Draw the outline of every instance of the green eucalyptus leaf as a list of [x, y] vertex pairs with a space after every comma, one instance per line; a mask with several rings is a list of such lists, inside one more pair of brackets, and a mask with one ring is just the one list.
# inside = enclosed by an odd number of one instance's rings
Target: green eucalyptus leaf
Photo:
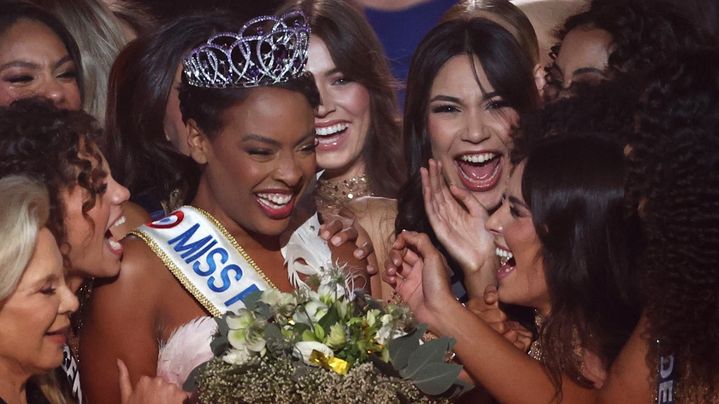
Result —
[[214, 338], [211, 343], [210, 346], [214, 356], [218, 357], [224, 354], [230, 345], [227, 335], [221, 335]]
[[266, 345], [269, 351], [276, 353], [283, 351], [288, 345], [279, 327], [275, 324], [269, 323], [271, 324], [267, 324], [264, 330], [264, 338], [266, 342]]
[[329, 334], [330, 330], [330, 327], [339, 321], [339, 315], [336, 308], [332, 305], [328, 310], [328, 312], [320, 319], [318, 323], [324, 330], [325, 334]]
[[410, 379], [423, 393], [430, 395], [440, 395], [449, 389], [457, 380], [459, 374], [462, 369], [462, 365], [445, 363], [434, 363], [425, 366]]
[[427, 325], [421, 324], [416, 327], [414, 331], [404, 336], [390, 340], [388, 347], [390, 356], [390, 360], [395, 369], [400, 370], [400, 371], [407, 367], [410, 355], [419, 347], [419, 341], [426, 331]]
[[243, 299], [242, 299], [245, 306], [247, 310], [254, 311], [255, 311], [262, 295], [262, 291], [257, 290], [249, 294]]
[[195, 392], [197, 385], [197, 379], [204, 369], [206, 368], [210, 361], [208, 361], [199, 365], [192, 370], [185, 381], [182, 387], [184, 391], [189, 392]]
[[228, 314], [226, 314], [221, 317], [214, 317], [215, 322], [216, 322], [218, 327], [217, 330], [218, 334], [222, 336], [227, 337], [229, 330], [229, 326], [227, 325], [227, 321], [226, 319]]
[[440, 338], [426, 342], [418, 347], [415, 351], [410, 354], [408, 361], [407, 367], [404, 369], [405, 373], [404, 377], [412, 378], [415, 374], [423, 369], [427, 365], [435, 363], [444, 363], [446, 355], [450, 348], [453, 344], [453, 340], [449, 338]]
[[266, 303], [259, 301], [258, 301], [254, 310], [255, 313], [257, 317], [262, 319], [267, 320], [271, 318], [273, 314], [272, 312], [272, 308]]

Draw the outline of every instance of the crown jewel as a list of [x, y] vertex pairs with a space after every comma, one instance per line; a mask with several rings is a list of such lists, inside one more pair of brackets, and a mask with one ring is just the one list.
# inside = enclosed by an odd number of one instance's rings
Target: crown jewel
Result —
[[253, 87], [284, 82], [299, 76], [303, 73], [307, 57], [310, 29], [303, 12], [293, 11], [280, 16], [260, 16], [249, 21], [237, 32], [226, 32], [215, 34], [204, 44], [194, 49], [184, 60], [184, 75], [191, 86], [206, 88]]

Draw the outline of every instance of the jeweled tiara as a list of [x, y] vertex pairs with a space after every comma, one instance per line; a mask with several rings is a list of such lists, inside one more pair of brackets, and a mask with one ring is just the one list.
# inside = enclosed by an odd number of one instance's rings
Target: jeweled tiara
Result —
[[237, 32], [226, 32], [215, 34], [204, 44], [194, 49], [184, 60], [184, 75], [191, 86], [206, 88], [251, 87], [285, 82], [302, 74], [306, 63], [310, 29], [304, 14], [299, 11], [293, 11], [279, 16], [260, 16], [249, 21]]

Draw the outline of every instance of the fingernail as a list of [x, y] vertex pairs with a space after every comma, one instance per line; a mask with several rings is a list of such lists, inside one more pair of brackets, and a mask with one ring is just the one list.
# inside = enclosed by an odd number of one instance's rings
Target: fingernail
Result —
[[336, 236], [331, 239], [331, 243], [335, 246], [338, 246], [341, 242], [341, 238], [337, 236]]
[[362, 259], [364, 256], [364, 252], [361, 250], [355, 250], [353, 254], [355, 258], [360, 259]]

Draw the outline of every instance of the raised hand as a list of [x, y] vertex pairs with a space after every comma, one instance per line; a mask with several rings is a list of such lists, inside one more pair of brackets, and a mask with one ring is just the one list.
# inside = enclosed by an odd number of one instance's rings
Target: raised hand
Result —
[[[470, 290], [471, 295], [480, 296], [487, 283], [492, 281], [497, 264], [492, 236], [485, 228], [485, 223], [488, 218], [487, 211], [471, 192], [453, 185], [448, 186], [442, 174], [442, 166], [441, 162], [429, 159], [429, 169], [421, 168], [420, 173], [422, 178], [423, 194], [425, 209], [430, 223], [438, 239], [444, 246], [451, 256], [458, 262], [465, 274], [466, 279], [481, 277], [478, 286], [479, 290]], [[483, 272], [482, 276], [477, 274]]]
[[143, 375], [133, 389], [126, 366], [122, 360], [118, 359], [117, 363], [119, 374], [119, 382], [122, 404], [140, 404], [149, 403], [164, 404], [183, 403], [189, 397], [188, 393], [182, 390], [174, 384], [166, 382], [162, 378], [158, 377], [151, 378]]
[[432, 244], [427, 234], [404, 231], [397, 236], [385, 265], [384, 278], [389, 284], [393, 286], [402, 299], [411, 309], [418, 321], [427, 323], [431, 328], [435, 322], [436, 317], [448, 303], [457, 303], [451, 291], [449, 281], [449, 269], [443, 256]]

